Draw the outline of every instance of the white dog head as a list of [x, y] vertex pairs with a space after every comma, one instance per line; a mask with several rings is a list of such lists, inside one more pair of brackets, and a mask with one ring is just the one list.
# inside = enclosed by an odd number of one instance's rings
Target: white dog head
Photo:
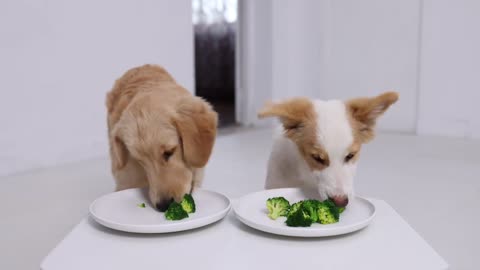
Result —
[[332, 100], [327, 101], [315, 100], [310, 100], [306, 98], [296, 98], [278, 103], [269, 103], [259, 114], [260, 118], [276, 116], [281, 120], [285, 132], [285, 136], [293, 141], [297, 145], [299, 152], [314, 175], [319, 194], [322, 199], [332, 198], [338, 206], [345, 206], [348, 202], [348, 198], [353, 195], [353, 180], [355, 173], [361, 145], [371, 140], [374, 136], [374, 130], [376, 119], [386, 111], [390, 105], [396, 102], [398, 98], [398, 94], [394, 92], [388, 92], [376, 97], [370, 98], [358, 98], [346, 101]]

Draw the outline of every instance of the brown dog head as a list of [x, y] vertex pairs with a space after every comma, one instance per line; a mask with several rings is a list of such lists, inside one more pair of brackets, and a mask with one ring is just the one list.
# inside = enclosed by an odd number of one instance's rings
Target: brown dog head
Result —
[[147, 98], [139, 100], [126, 109], [111, 133], [113, 167], [118, 170], [126, 166], [129, 158], [135, 159], [143, 168], [147, 177], [149, 188], [149, 197], [153, 205], [159, 210], [164, 211], [172, 200], [180, 201], [184, 194], [191, 192], [194, 186], [193, 179], [193, 169], [205, 167], [211, 153], [216, 135], [217, 115], [208, 103], [198, 97], [186, 96], [171, 104], [164, 103], [160, 107], [157, 101]]

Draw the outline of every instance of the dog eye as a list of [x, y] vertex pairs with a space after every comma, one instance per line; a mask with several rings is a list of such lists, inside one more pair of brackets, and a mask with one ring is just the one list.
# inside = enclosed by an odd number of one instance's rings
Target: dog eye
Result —
[[325, 159], [324, 159], [318, 155], [314, 154], [311, 155], [314, 160], [323, 165], [325, 165], [326, 162]]
[[349, 162], [355, 155], [355, 153], [349, 153], [345, 158], [345, 162]]
[[168, 161], [173, 154], [175, 150], [175, 147], [174, 149], [166, 151], [164, 151], [163, 156], [163, 158], [166, 160], [164, 161]]

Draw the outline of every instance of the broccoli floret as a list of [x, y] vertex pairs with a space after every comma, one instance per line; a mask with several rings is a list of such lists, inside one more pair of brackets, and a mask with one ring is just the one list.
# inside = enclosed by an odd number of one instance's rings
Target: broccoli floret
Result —
[[181, 202], [180, 203], [183, 209], [184, 210], [189, 214], [194, 213], [196, 210], [196, 208], [194, 200], [191, 194], [185, 194]]
[[145, 203], [141, 203], [141, 204], [136, 205], [141, 208], [146, 208], [146, 204]]
[[[278, 197], [274, 198], [270, 198], [267, 202], [267, 208], [269, 208], [269, 218], [275, 219], [279, 216], [287, 216], [286, 225], [292, 227], [309, 227], [313, 223], [317, 222], [323, 224], [330, 224], [338, 222], [339, 220], [340, 213], [344, 211], [345, 207], [337, 207], [333, 201], [329, 199], [322, 202], [314, 199], [309, 199], [292, 204], [286, 214], [279, 215], [278, 205], [274, 204], [274, 200], [284, 200], [288, 203], [283, 197]], [[276, 217], [272, 218], [271, 215], [274, 211], [275, 208]]]
[[317, 211], [321, 203], [321, 201], [309, 199], [311, 200], [307, 200], [303, 201], [302, 207], [304, 207], [308, 212], [311, 219], [313, 223], [318, 221], [318, 216]]
[[305, 207], [302, 202], [297, 208], [299, 208], [295, 211], [288, 215], [286, 222], [287, 226], [294, 227], [310, 227], [313, 222], [312, 216], [310, 214], [311, 209], [310, 205]]
[[329, 199], [322, 202], [322, 203], [330, 208], [330, 210], [336, 219], [338, 220], [339, 218], [340, 213], [344, 211], [345, 208], [344, 207], [340, 207], [336, 206], [333, 200]]
[[330, 224], [335, 223], [339, 221], [339, 211], [337, 207], [335, 206], [332, 207], [332, 205], [328, 203], [322, 202], [324, 203], [321, 203], [317, 211], [318, 217], [318, 222], [322, 224]]
[[288, 217], [292, 215], [301, 208], [301, 207], [303, 203], [303, 201], [299, 201], [299, 202], [292, 204], [288, 213], [287, 216]]
[[303, 204], [311, 205], [316, 208], [318, 208], [320, 204], [321, 204], [323, 203], [318, 200], [314, 199], [308, 199], [301, 202], [305, 203]]
[[188, 213], [183, 209], [181, 204], [176, 202], [172, 202], [169, 206], [166, 212], [165, 211], [165, 216], [167, 220], [180, 220], [188, 217]]
[[316, 200], [303, 200], [305, 201], [300, 201], [292, 205], [288, 214], [286, 222], [287, 226], [296, 227], [306, 227], [311, 226], [311, 224], [318, 221], [318, 214], [317, 212], [318, 206], [322, 203]]
[[337, 207], [333, 201], [334, 200], [328, 199], [322, 202], [321, 203], [331, 208], [333, 207]]
[[270, 198], [266, 201], [266, 205], [269, 212], [268, 216], [272, 219], [274, 220], [278, 218], [280, 216], [286, 216], [288, 213], [290, 208], [290, 204], [288, 200], [287, 200], [283, 197], [273, 197], [275, 198]]
[[338, 222], [340, 215], [340, 208], [335, 205], [331, 206], [329, 206], [331, 212], [334, 217], [337, 221]]

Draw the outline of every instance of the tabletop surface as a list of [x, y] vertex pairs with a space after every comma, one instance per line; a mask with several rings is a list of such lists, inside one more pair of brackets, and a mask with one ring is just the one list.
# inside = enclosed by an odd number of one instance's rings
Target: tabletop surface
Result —
[[382, 200], [372, 200], [377, 209], [377, 214], [371, 225], [361, 231], [341, 236], [321, 238], [299, 238], [278, 236], [258, 231], [248, 227], [236, 219], [232, 211], [222, 220], [206, 227], [184, 232], [165, 234], [137, 234], [115, 231], [99, 225], [89, 217], [84, 219], [73, 230], [45, 259], [41, 265], [41, 270], [112, 269], [119, 270], [128, 269], [290, 269], [308, 268], [313, 269], [410, 269], [434, 270], [447, 269], [448, 265], [396, 212], [392, 207]]

